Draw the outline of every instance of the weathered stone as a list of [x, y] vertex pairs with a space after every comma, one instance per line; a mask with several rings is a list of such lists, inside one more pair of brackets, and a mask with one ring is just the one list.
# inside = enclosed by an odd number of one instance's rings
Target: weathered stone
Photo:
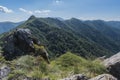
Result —
[[107, 74], [104, 74], [100, 75], [94, 78], [88, 80], [116, 80], [118, 79], [114, 77], [111, 75]]
[[31, 37], [31, 33], [29, 29], [17, 29], [14, 33], [13, 38], [14, 36], [14, 42], [18, 47], [22, 49], [25, 48], [27, 50], [28, 50], [32, 51], [34, 48], [33, 41]]
[[8, 75], [11, 71], [11, 70], [8, 66], [4, 66], [0, 68], [0, 79], [5, 78], [7, 75], [8, 77]]
[[7, 80], [51, 80], [48, 78], [42, 78], [44, 79], [37, 78], [27, 77], [24, 75], [20, 75], [18, 74], [16, 75], [12, 78]]
[[78, 74], [71, 76], [67, 78], [61, 79], [62, 80], [88, 80], [86, 76], [82, 74]]
[[104, 64], [107, 68], [110, 74], [111, 74], [120, 80], [120, 52], [118, 53], [115, 55], [114, 55], [111, 57], [107, 59], [103, 62]]
[[5, 46], [3, 48], [3, 52], [4, 50], [3, 56], [4, 56], [6, 60], [11, 60], [17, 58], [18, 56], [27, 55], [25, 54], [29, 55], [31, 53], [36, 53], [36, 54], [31, 54], [34, 55], [38, 55], [39, 54], [40, 55], [48, 62], [49, 62], [48, 58], [48, 54], [46, 50], [45, 49], [40, 52], [40, 50], [39, 53], [37, 53], [38, 51], [36, 52], [35, 46], [33, 45], [37, 45], [40, 46], [40, 41], [34, 37], [29, 29], [17, 29], [13, 32], [15, 33], [10, 34], [7, 38], [6, 36], [5, 42]]

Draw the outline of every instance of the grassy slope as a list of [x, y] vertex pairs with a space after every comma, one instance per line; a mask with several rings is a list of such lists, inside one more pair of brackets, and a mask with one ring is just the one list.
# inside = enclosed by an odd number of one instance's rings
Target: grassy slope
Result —
[[[11, 62], [11, 66], [13, 69], [13, 70], [9, 76], [9, 78], [13, 78], [14, 77], [18, 74], [24, 75], [30, 77], [39, 78], [43, 78], [48, 77], [52, 80], [56, 80], [61, 79], [67, 77], [71, 75], [77, 74], [79, 73], [87, 75], [89, 77], [93, 77], [100, 74], [105, 73], [106, 73], [106, 69], [105, 68], [101, 63], [101, 61], [97, 60], [95, 60], [85, 59], [79, 56], [73, 54], [69, 52], [68, 52], [66, 53], [58, 58], [57, 57], [54, 61], [53, 59], [50, 64], [47, 64], [40, 56], [36, 57], [28, 56], [29, 55], [25, 56], [24, 56], [18, 59]], [[13, 67], [16, 65], [18, 66], [17, 69]]]

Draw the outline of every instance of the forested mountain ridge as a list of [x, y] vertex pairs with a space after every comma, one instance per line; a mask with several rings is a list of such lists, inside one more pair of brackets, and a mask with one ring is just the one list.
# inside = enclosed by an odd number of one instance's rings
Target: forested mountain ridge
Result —
[[[68, 51], [75, 53], [84, 57], [93, 56], [97, 57], [104, 56], [108, 56], [112, 55], [117, 52], [120, 51], [120, 34], [119, 30], [114, 27], [109, 26], [106, 22], [97, 20], [98, 21], [81, 21], [78, 19], [73, 18], [69, 20], [60, 20], [56, 18], [36, 18], [35, 16], [31, 16], [26, 22], [22, 24], [15, 28], [27, 28], [31, 30], [35, 37], [39, 39], [40, 40], [42, 44], [44, 44], [48, 51], [52, 57], [59, 56]], [[4, 37], [1, 38], [1, 40], [4, 40], [5, 36], [7, 36], [7, 32]], [[12, 33], [12, 30], [11, 32], [8, 33]]]

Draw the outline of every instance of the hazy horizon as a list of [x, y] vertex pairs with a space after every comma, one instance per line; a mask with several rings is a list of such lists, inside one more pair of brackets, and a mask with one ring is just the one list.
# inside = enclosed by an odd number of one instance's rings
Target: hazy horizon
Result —
[[[69, 20], [73, 18], [78, 19], [82, 21], [91, 21], [100, 20], [108, 22], [111, 21], [115, 21], [118, 22], [116, 21], [120, 22], [120, 20], [109, 20], [97, 19], [81, 19], [74, 17], [68, 18], [56, 17], [48, 17], [50, 16], [46, 17], [41, 17], [33, 15], [37, 18], [58, 18], [59, 19], [60, 18], [64, 20]], [[17, 21], [10, 21], [6, 20], [4, 21], [0, 21], [0, 23], [3, 22], [14, 22], [12, 23], [22, 22], [28, 20], [32, 15], [29, 16], [29, 17], [23, 20]]]
[[85, 0], [28, 0], [11, 0], [13, 1], [7, 0], [0, 0], [0, 22], [8, 21], [15, 22], [24, 21], [28, 19], [31, 15], [34, 15], [38, 17], [60, 17], [64, 19], [69, 19], [73, 17], [82, 20], [97, 20], [114, 21], [120, 21], [120, 17], [119, 16], [120, 12], [119, 10], [120, 6], [119, 3], [120, 1], [118, 0]]

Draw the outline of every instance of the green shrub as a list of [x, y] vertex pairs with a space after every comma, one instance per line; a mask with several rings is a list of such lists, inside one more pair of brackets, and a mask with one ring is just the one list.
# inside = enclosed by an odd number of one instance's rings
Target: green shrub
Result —
[[[58, 66], [61, 71], [62, 71], [62, 75], [68, 75], [71, 73], [73, 74], [77, 74], [81, 73], [82, 75], [82, 73], [88, 76], [88, 77], [92, 77], [103, 73], [106, 73], [106, 68], [102, 65], [101, 61], [97, 60], [95, 60], [85, 59], [81, 57], [76, 55], [69, 52], [65, 53], [65, 54], [61, 56], [57, 59], [54, 61], [54, 66]], [[68, 71], [68, 74], [67, 73]]]
[[25, 75], [25, 73], [23, 71], [19, 70], [15, 70], [11, 72], [8, 76], [8, 80], [13, 80], [13, 78], [17, 78], [18, 76]]
[[44, 46], [42, 46], [34, 44], [35, 50], [35, 54], [33, 55], [41, 55], [41, 53], [43, 53], [45, 49]]
[[63, 67], [67, 67], [80, 65], [81, 63], [81, 65], [87, 61], [85, 59], [73, 54], [69, 52], [68, 52], [58, 58], [56, 61], [56, 62], [57, 65], [61, 65]]
[[5, 60], [3, 56], [0, 56], [0, 62], [4, 62]]
[[41, 72], [39, 68], [34, 68], [34, 70], [29, 73], [28, 76], [33, 78], [37, 78], [40, 79], [44, 77], [44, 73]]
[[89, 60], [87, 63], [86, 68], [88, 71], [90, 77], [92, 77], [96, 76], [100, 74], [106, 73], [107, 71], [105, 67], [101, 62], [100, 60], [96, 60], [92, 61]]

